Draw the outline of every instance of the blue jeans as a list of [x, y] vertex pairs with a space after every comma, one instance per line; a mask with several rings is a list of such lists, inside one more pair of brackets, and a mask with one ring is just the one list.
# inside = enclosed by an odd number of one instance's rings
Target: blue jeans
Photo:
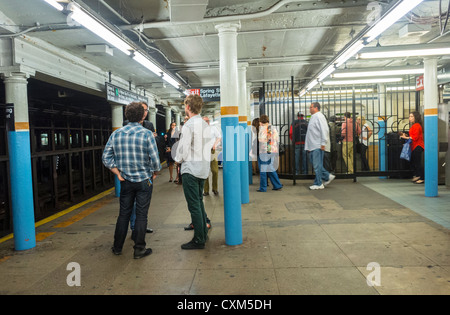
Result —
[[328, 181], [329, 179], [330, 174], [323, 166], [324, 151], [320, 149], [315, 149], [317, 150], [309, 151], [310, 162], [312, 163], [315, 175], [314, 185], [318, 186], [322, 185], [322, 181]]
[[140, 250], [145, 249], [146, 244], [145, 239], [147, 224], [147, 216], [153, 189], [153, 185], [149, 185], [148, 180], [136, 183], [125, 180], [126, 181], [121, 182], [120, 201], [120, 210], [116, 225], [114, 237], [114, 249], [121, 252], [126, 237], [129, 223], [134, 204], [136, 205], [136, 211], [135, 209], [136, 216], [134, 229], [132, 233], [132, 238], [135, 242], [134, 248]]
[[[303, 175], [308, 173], [308, 168], [307, 170], [308, 165], [307, 160], [307, 153], [304, 148], [304, 144], [296, 144], [295, 147], [295, 169], [296, 175], [300, 175], [300, 171]], [[300, 159], [302, 162], [302, 169], [300, 169]]]
[[260, 186], [259, 190], [264, 192], [267, 191], [267, 178], [269, 178], [272, 183], [273, 189], [277, 190], [283, 187], [278, 177], [276, 170], [274, 166], [273, 162], [274, 157], [269, 154], [260, 154], [258, 157], [258, 161], [260, 168]]

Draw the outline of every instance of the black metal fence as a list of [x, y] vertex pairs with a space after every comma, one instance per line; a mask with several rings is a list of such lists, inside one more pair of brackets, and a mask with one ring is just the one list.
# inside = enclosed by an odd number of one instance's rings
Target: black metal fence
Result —
[[313, 174], [312, 166], [307, 158], [306, 169], [301, 168], [304, 164], [303, 157], [306, 153], [301, 145], [301, 141], [290, 138], [290, 129], [295, 120], [300, 118], [297, 114], [302, 114], [307, 123], [311, 116], [309, 109], [311, 102], [320, 102], [321, 110], [328, 120], [330, 132], [330, 139], [325, 158], [325, 167], [339, 177], [344, 178], [355, 178], [361, 176], [375, 176], [406, 177], [411, 175], [409, 163], [400, 159], [400, 154], [403, 143], [400, 139], [398, 133], [409, 130], [409, 113], [416, 110], [421, 110], [420, 103], [424, 93], [415, 91], [415, 79], [412, 77], [397, 84], [370, 84], [360, 85], [320, 86], [299, 97], [298, 89], [293, 88], [296, 84], [292, 77], [290, 81], [272, 82], [264, 83], [260, 93], [260, 112], [268, 115], [272, 124], [278, 128], [280, 135], [280, 162], [278, 170], [279, 176], [283, 178], [301, 179], [312, 178]]

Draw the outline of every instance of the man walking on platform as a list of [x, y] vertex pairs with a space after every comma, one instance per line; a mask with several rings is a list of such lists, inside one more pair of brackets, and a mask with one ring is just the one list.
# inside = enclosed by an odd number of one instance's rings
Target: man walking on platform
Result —
[[182, 183], [184, 192], [194, 229], [194, 236], [192, 240], [185, 244], [181, 245], [181, 249], [204, 249], [208, 231], [207, 224], [207, 217], [204, 206], [203, 199], [203, 192], [205, 180], [209, 175], [210, 169], [211, 149], [212, 145], [210, 128], [200, 115], [203, 105], [203, 99], [198, 95], [192, 94], [187, 96], [184, 102], [185, 106], [185, 112], [189, 116], [189, 120], [185, 123], [181, 131], [181, 136], [176, 151], [176, 155], [174, 159], [176, 163], [181, 163], [181, 169]]
[[119, 216], [117, 220], [112, 250], [114, 254], [120, 255], [126, 236], [134, 203], [136, 202], [136, 215], [135, 228], [132, 234], [132, 238], [135, 242], [134, 249], [134, 258], [136, 259], [144, 257], [151, 254], [152, 250], [146, 247], [145, 237], [147, 225], [147, 218], [153, 187], [152, 182], [156, 176], [155, 172], [158, 172], [161, 168], [157, 146], [152, 132], [141, 125], [146, 114], [145, 110], [141, 103], [133, 102], [128, 105], [125, 110], [125, 115], [129, 121], [127, 125], [113, 132], [110, 137], [105, 147], [102, 158], [103, 164], [113, 172], [117, 176], [121, 183], [120, 200], [120, 209]]
[[313, 185], [309, 187], [312, 190], [324, 189], [324, 185], [328, 185], [336, 176], [331, 174], [323, 167], [323, 162], [325, 147], [329, 139], [329, 129], [326, 118], [320, 111], [320, 104], [317, 102], [313, 102], [310, 106], [311, 119], [310, 119], [306, 136], [305, 145], [305, 150], [308, 151], [311, 163], [312, 163], [315, 175], [315, 180]]

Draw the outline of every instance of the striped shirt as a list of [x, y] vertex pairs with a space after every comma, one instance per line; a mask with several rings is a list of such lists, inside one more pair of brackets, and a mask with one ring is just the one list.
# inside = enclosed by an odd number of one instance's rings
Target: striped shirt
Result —
[[132, 182], [140, 182], [152, 177], [154, 171], [160, 171], [161, 167], [156, 142], [151, 131], [143, 127], [140, 123], [134, 122], [127, 125], [113, 132], [110, 137], [105, 147], [102, 158], [103, 163], [108, 169], [118, 168], [123, 178]]

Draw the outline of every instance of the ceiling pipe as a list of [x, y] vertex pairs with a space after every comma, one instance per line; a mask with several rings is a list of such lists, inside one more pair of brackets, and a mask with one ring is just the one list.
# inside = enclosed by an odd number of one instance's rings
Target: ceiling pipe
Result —
[[263, 11], [256, 13], [237, 15], [226, 16], [210, 18], [206, 18], [202, 20], [195, 21], [177, 22], [166, 21], [145, 23], [124, 26], [120, 27], [124, 30], [131, 29], [137, 29], [141, 30], [149, 28], [159, 28], [178, 25], [192, 24], [207, 23], [220, 23], [239, 20], [260, 18], [269, 15], [274, 12], [281, 8], [281, 7], [293, 2], [302, 2], [298, 0], [281, 0], [269, 8]]

